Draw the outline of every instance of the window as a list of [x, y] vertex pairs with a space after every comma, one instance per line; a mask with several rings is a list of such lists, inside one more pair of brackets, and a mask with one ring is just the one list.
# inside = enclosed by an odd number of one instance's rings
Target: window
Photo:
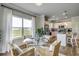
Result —
[[12, 38], [18, 37], [22, 37], [22, 18], [14, 16], [12, 18]]
[[31, 38], [32, 34], [32, 20], [27, 19], [15, 16], [13, 16], [12, 19], [12, 38], [16, 38], [24, 36], [26, 37], [30, 36]]
[[32, 20], [24, 19], [23, 20], [23, 24], [24, 32], [24, 36], [30, 36], [31, 38], [32, 34]]

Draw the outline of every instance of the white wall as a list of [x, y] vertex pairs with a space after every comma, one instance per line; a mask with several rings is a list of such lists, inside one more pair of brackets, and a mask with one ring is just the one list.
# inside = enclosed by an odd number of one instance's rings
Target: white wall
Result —
[[72, 28], [73, 32], [75, 32], [79, 34], [79, 16], [75, 16], [77, 17], [72, 17]]
[[36, 29], [39, 28], [44, 27], [44, 22], [45, 20], [44, 15], [40, 15], [42, 16], [37, 16], [35, 20], [36, 28]]

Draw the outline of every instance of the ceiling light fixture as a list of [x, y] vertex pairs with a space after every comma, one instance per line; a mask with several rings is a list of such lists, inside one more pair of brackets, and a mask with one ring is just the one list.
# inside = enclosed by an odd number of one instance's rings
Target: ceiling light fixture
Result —
[[69, 9], [70, 10], [66, 10], [59, 16], [58, 17], [54, 15], [52, 16], [51, 17], [52, 20], [65, 20], [63, 19], [67, 20], [65, 19], [71, 19], [71, 10]]
[[66, 19], [68, 18], [71, 17], [69, 11], [65, 10], [62, 14], [65, 20]]
[[41, 6], [43, 4], [41, 3], [34, 3], [38, 6]]
[[65, 10], [62, 14], [64, 16], [66, 16], [68, 13], [69, 12]]

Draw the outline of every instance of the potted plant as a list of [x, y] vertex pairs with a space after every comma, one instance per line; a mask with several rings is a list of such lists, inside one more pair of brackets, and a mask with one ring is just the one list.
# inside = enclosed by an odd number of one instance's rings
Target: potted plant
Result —
[[36, 29], [36, 31], [37, 43], [38, 44], [41, 39], [41, 38], [44, 34], [44, 32], [43, 28], [40, 28]]

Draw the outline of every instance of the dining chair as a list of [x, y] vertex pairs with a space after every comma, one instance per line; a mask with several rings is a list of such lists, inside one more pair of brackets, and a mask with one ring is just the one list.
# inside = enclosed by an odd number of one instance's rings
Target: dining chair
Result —
[[77, 39], [77, 44], [76, 51], [76, 55], [79, 55], [79, 39]]
[[79, 49], [79, 39], [77, 39], [77, 45]]
[[31, 56], [35, 55], [35, 48], [33, 47], [29, 47], [25, 44], [22, 44], [19, 46], [15, 44], [9, 44], [11, 47], [10, 52], [11, 50], [11, 56]]
[[51, 44], [52, 48], [50, 47], [40, 47], [39, 50], [39, 55], [44, 56], [58, 56], [59, 55], [59, 51], [61, 42], [57, 40], [55, 41]]
[[52, 43], [56, 40], [58, 39], [54, 36], [55, 37], [50, 36], [48, 40], [48, 43], [51, 44]]
[[56, 46], [54, 48], [53, 56], [58, 56], [59, 54], [60, 47], [61, 41], [56, 40], [52, 45]]
[[34, 56], [35, 55], [35, 51], [33, 47], [30, 47], [26, 49], [26, 50], [19, 53], [16, 49], [12, 49], [11, 51], [11, 55], [14, 56]]
[[30, 47], [28, 48], [23, 52], [18, 55], [19, 56], [35, 56], [35, 48], [34, 47]]

